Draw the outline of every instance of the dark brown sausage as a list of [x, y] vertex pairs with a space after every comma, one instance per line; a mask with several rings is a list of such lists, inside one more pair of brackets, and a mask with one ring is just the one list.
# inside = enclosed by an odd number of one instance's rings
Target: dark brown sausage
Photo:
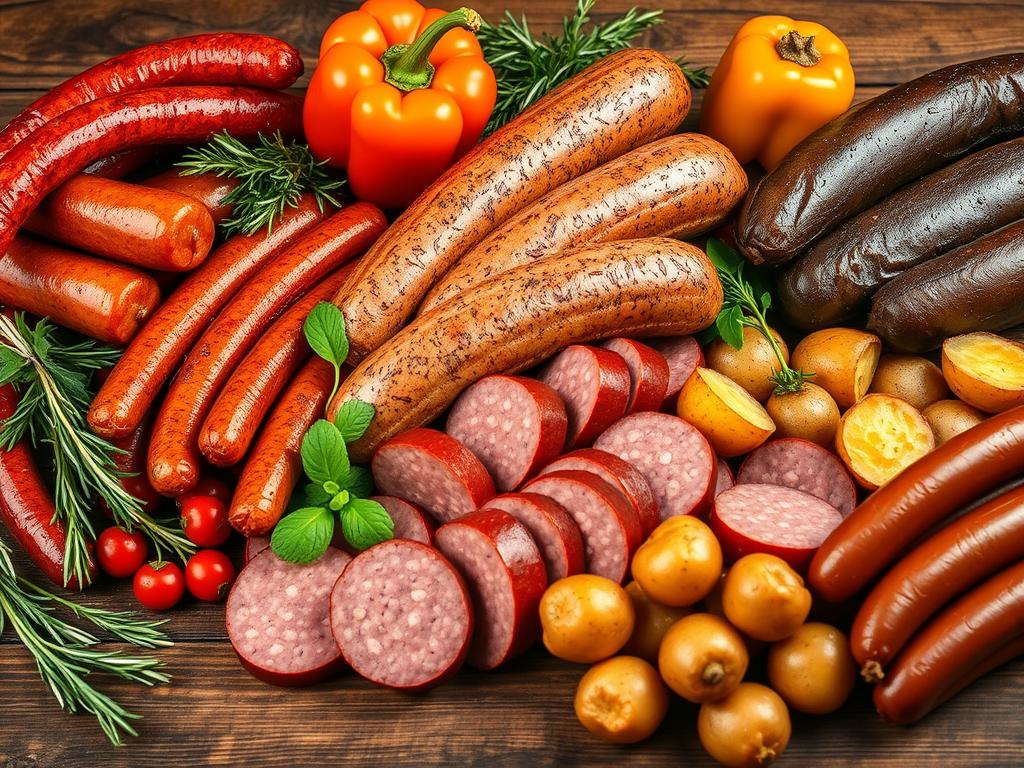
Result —
[[183, 175], [175, 167], [140, 182], [144, 186], [175, 192], [184, 195], [200, 202], [208, 209], [215, 223], [219, 224], [233, 213], [233, 204], [225, 202], [225, 198], [238, 186], [239, 180], [229, 176], [220, 176], [210, 173], [191, 175]]
[[212, 86], [154, 88], [111, 96], [80, 106], [50, 121], [10, 151], [0, 166], [0, 252], [6, 251], [13, 237], [46, 195], [97, 159], [123, 150], [150, 144], [178, 144], [205, 140], [213, 133], [224, 130], [241, 140], [280, 130], [290, 136], [301, 131], [301, 100], [288, 94], [253, 89]]
[[971, 429], [952, 438], [913, 464], [859, 505], [826, 540], [813, 559], [809, 573], [809, 582], [817, 594], [829, 601], [838, 602], [851, 598], [883, 572], [907, 547], [936, 524], [982, 495], [1019, 476], [1024, 460], [1024, 405], [991, 417]]
[[352, 359], [356, 362], [385, 343], [407, 322], [432, 286], [472, 247], [514, 214], [553, 189], [642, 144], [671, 134], [688, 114], [691, 92], [677, 64], [658, 52], [641, 49], [629, 49], [609, 55], [546, 96], [472, 150], [444, 174], [405, 211], [363, 261], [353, 283], [360, 288], [341, 291], [335, 301], [343, 310], [350, 339]]
[[115, 153], [99, 159], [90, 164], [83, 172], [107, 179], [121, 179], [139, 170], [155, 160], [160, 156], [162, 148], [154, 146], [142, 146]]
[[1016, 223], [985, 236], [974, 242], [911, 269], [883, 286], [874, 296], [867, 325], [895, 349], [910, 352], [922, 352], [937, 348], [948, 337], [974, 331], [999, 331], [1024, 321], [1024, 219]]
[[781, 264], [803, 253], [820, 237], [905, 184], [943, 166], [984, 143], [1024, 131], [1024, 53], [1014, 53], [950, 66], [898, 86], [826, 124], [791, 151], [777, 168], [762, 179], [746, 201], [737, 224], [737, 243], [753, 263]]
[[619, 336], [643, 336], [691, 333], [712, 323], [721, 307], [722, 294], [715, 270], [703, 252], [693, 246], [674, 240], [654, 238], [605, 244], [524, 265], [486, 282], [416, 320], [361, 364], [341, 388], [330, 409], [332, 414], [346, 399], [359, 399], [374, 405], [377, 413], [366, 436], [349, 447], [355, 462], [365, 461], [382, 441], [409, 428], [428, 423], [450, 405], [462, 390], [489, 373], [514, 373], [531, 368], [569, 344]]
[[15, 238], [0, 261], [0, 304], [50, 318], [53, 322], [98, 340], [121, 346], [129, 343], [160, 303], [160, 291], [156, 281], [149, 275], [136, 269], [73, 252], [26, 236]]

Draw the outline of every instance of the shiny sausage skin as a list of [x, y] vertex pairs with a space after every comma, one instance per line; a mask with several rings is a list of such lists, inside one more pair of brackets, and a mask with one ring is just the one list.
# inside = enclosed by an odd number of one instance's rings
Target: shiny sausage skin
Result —
[[61, 185], [43, 201], [26, 223], [25, 228], [34, 233], [95, 255], [149, 269], [165, 271], [187, 271], [193, 269], [207, 257], [214, 242], [215, 226], [210, 213], [204, 205], [184, 195], [128, 183], [80, 174]]
[[815, 592], [827, 601], [840, 602], [852, 597], [876, 578], [910, 545], [933, 526], [982, 495], [1018, 477], [1024, 464], [1024, 405], [991, 417], [969, 430], [954, 437], [917, 461], [859, 505], [824, 542], [812, 561], [808, 579]]
[[762, 179], [747, 200], [737, 222], [737, 242], [746, 257], [754, 263], [782, 264], [803, 253], [820, 237], [905, 184], [951, 162], [979, 145], [1024, 131], [1024, 53], [1016, 53], [958, 64], [936, 71], [892, 89], [862, 105], [858, 105], [818, 130], [791, 151], [777, 168]]
[[300, 449], [302, 438], [316, 420], [323, 417], [324, 409], [334, 383], [333, 367], [325, 361], [317, 357], [309, 360], [288, 385], [260, 431], [239, 478], [231, 503], [229, 519], [232, 526], [245, 536], [260, 536], [269, 534], [286, 509], [290, 496], [303, 475]]
[[552, 92], [466, 154], [402, 213], [379, 243], [367, 254], [351, 284], [334, 299], [344, 313], [351, 346], [351, 361], [358, 361], [390, 339], [407, 322], [430, 289], [466, 252], [507, 219], [557, 187], [638, 146], [673, 133], [690, 110], [691, 92], [677, 64], [658, 52], [642, 49], [629, 49], [609, 55]]
[[972, 241], [1024, 217], [1024, 137], [978, 151], [901, 189], [825, 236], [783, 274], [778, 283], [779, 300], [788, 319], [800, 327], [814, 330], [862, 318], [868, 298], [889, 281], [913, 267]]
[[976, 677], [990, 657], [997, 656], [1008, 646], [1018, 643], [1024, 635], [1024, 562], [1018, 562], [985, 582], [957, 600], [920, 631], [898, 657], [888, 678], [874, 688], [873, 699], [878, 712], [888, 721], [899, 724], [915, 723]]
[[292, 375], [310, 357], [311, 351], [304, 337], [303, 324], [311, 311], [319, 302], [328, 302], [350, 276], [356, 264], [348, 264], [328, 277], [298, 300], [271, 325], [231, 374], [206, 417], [198, 438], [200, 451], [211, 464], [223, 467], [235, 465], [242, 460], [268, 411]]
[[199, 480], [200, 466], [198, 438], [201, 427], [226, 379], [274, 319], [302, 294], [329, 274], [365, 251], [387, 226], [386, 218], [380, 210], [368, 203], [356, 203], [331, 216], [279, 255], [246, 283], [203, 334], [183, 363], [171, 385], [155, 420], [149, 453], [148, 471], [150, 482], [163, 495], [176, 496], [191, 489]]
[[48, 122], [74, 108], [116, 94], [161, 86], [184, 85], [243, 85], [276, 89], [290, 87], [304, 71], [300, 52], [289, 44], [271, 37], [253, 34], [217, 33], [178, 38], [148, 45], [123, 53], [98, 64], [59, 85], [24, 109], [0, 133], [0, 157], [10, 151], [14, 146]]
[[270, 233], [262, 231], [250, 236], [236, 235], [225, 242], [163, 303], [129, 346], [95, 396], [87, 417], [93, 431], [106, 438], [123, 438], [137, 429], [181, 360], [218, 313], [246, 282], [279, 253], [326, 216], [312, 196], [303, 196], [295, 208], [287, 208]]
[[150, 144], [178, 144], [206, 140], [211, 134], [224, 130], [241, 140], [250, 139], [259, 133], [268, 134], [278, 130], [291, 136], [301, 132], [301, 99], [288, 94], [253, 89], [212, 86], [183, 86], [136, 91], [108, 97], [78, 107], [50, 121], [10, 151], [0, 166], [0, 252], [4, 252], [17, 232], [46, 195], [97, 159], [127, 149]]
[[225, 202], [225, 198], [238, 186], [239, 181], [233, 177], [225, 176], [219, 177], [211, 173], [183, 176], [177, 169], [173, 168], [162, 173], [139, 182], [144, 186], [175, 192], [184, 195], [200, 202], [208, 209], [215, 223], [219, 224], [233, 213], [233, 205]]
[[850, 635], [851, 649], [855, 658], [862, 667], [862, 674], [870, 683], [883, 679], [887, 666], [915, 632], [940, 608], [958, 595], [994, 573], [1024, 558], [1024, 486], [1002, 495], [955, 521], [920, 545], [889, 570], [872, 590], [857, 614]]
[[478, 283], [514, 267], [577, 246], [635, 238], [661, 236], [687, 239], [718, 226], [747, 193], [747, 175], [729, 151], [711, 138], [697, 134], [674, 135], [642, 146], [562, 185], [508, 219], [462, 257], [428, 295], [418, 311], [421, 315]]
[[349, 447], [354, 462], [366, 461], [380, 443], [405, 430], [426, 424], [447, 408], [464, 389], [489, 373], [515, 373], [533, 367], [568, 345], [617, 336], [638, 337], [692, 333], [712, 323], [722, 305], [722, 291], [714, 268], [700, 249], [673, 239], [655, 238], [600, 245], [530, 262], [483, 283], [419, 318], [361, 363], [340, 389], [329, 410], [332, 415], [347, 398], [370, 402], [377, 410], [366, 436]]
[[909, 352], [923, 352], [939, 347], [946, 338], [973, 331], [999, 331], [1024, 321], [1024, 219], [1016, 223], [985, 236], [974, 242], [911, 269], [885, 285], [875, 294], [868, 320], [868, 327], [876, 332], [894, 349]]
[[149, 275], [136, 269], [73, 252], [26, 236], [15, 238], [0, 261], [0, 304], [24, 310], [35, 315], [49, 317], [53, 322], [104, 342], [124, 346], [133, 338], [160, 303], [160, 292], [156, 281]]
[[[61, 522], [54, 520], [54, 505], [51, 495], [39, 476], [27, 441], [22, 439], [8, 451], [0, 450], [0, 519], [28, 556], [55, 585], [64, 586], [65, 531]], [[14, 413], [19, 397], [10, 384], [0, 386], [0, 424]], [[89, 563], [90, 583], [97, 573], [94, 563]], [[73, 577], [67, 586], [73, 590], [80, 587]]]
[[159, 157], [162, 148], [153, 146], [141, 146], [112, 154], [97, 160], [89, 165], [83, 172], [102, 178], [113, 179], [121, 179], [141, 169]]

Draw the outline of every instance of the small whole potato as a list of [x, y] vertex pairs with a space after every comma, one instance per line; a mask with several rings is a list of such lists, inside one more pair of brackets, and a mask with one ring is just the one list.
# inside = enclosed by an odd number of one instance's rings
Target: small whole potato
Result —
[[801, 391], [779, 394], [772, 394], [766, 405], [766, 410], [776, 426], [775, 438], [792, 437], [801, 438], [825, 447], [831, 448], [840, 419], [839, 409], [835, 401], [829, 393], [819, 386], [811, 382], [804, 382]]
[[940, 368], [924, 357], [902, 354], [885, 354], [880, 357], [870, 389], [870, 393], [881, 393], [901, 398], [920, 410], [935, 402], [948, 397], [949, 391]]
[[574, 703], [577, 717], [587, 730], [602, 739], [616, 743], [633, 743], [646, 739], [656, 731], [666, 715], [668, 704], [668, 694], [664, 684], [653, 666], [642, 659], [630, 656], [618, 656], [595, 665], [583, 677], [578, 686]]
[[558, 580], [548, 587], [541, 599], [540, 614], [544, 644], [553, 655], [564, 660], [581, 663], [591, 663], [605, 659], [617, 653], [632, 636], [635, 623], [635, 614], [632, 601], [622, 586], [607, 578], [588, 574], [578, 574]]
[[849, 408], [867, 393], [881, 353], [881, 342], [878, 336], [860, 330], [845, 328], [830, 328], [813, 332], [800, 341], [791, 354], [791, 368], [815, 374], [813, 382], [827, 391], [841, 409]]
[[810, 714], [823, 715], [837, 710], [844, 704], [855, 684], [857, 676], [856, 665], [849, 648], [847, 637], [835, 627], [823, 623], [812, 622], [803, 625], [791, 636], [772, 645], [767, 658], [769, 679], [772, 687], [793, 709]]
[[723, 698], [732, 692], [741, 683], [749, 665], [749, 653], [742, 637], [726, 620], [709, 613], [698, 613], [685, 617], [672, 626], [663, 639], [658, 658], [658, 668], [666, 684], [676, 693], [690, 702], [701, 703]]
[[[767, 338], [757, 329], [747, 326], [743, 326], [743, 346], [739, 351], [720, 338], [713, 339], [705, 351], [706, 366], [728, 377], [740, 385], [755, 399], [763, 404], [769, 398], [775, 385], [771, 378], [780, 368], [779, 360]], [[789, 363], [789, 350], [784, 340], [776, 331], [771, 330], [786, 363]]]
[[631, 567], [633, 577], [647, 595], [657, 602], [674, 607], [690, 606], [704, 598], [718, 583], [722, 570], [723, 558], [720, 544], [709, 526], [695, 517], [688, 515], [678, 515], [661, 524], [636, 552]]
[[812, 600], [810, 592], [805, 588], [803, 579], [782, 559], [773, 555], [759, 553], [745, 556], [736, 561], [727, 572], [722, 589], [722, 606], [727, 619], [738, 629], [753, 638], [773, 643], [790, 636], [804, 623], [810, 610]]
[[989, 415], [959, 400], [947, 399], [933, 403], [923, 410], [922, 414], [931, 427], [936, 441], [936, 445], [940, 445], [952, 438], [972, 428], [986, 419]]
[[712, 758], [728, 768], [761, 768], [772, 763], [780, 757], [788, 745], [792, 729], [788, 710], [782, 698], [768, 687], [755, 683], [743, 683], [725, 699], [703, 704], [698, 715], [698, 734], [702, 745]]
[[690, 614], [690, 609], [666, 606], [651, 599], [634, 580], [625, 586], [626, 591], [633, 603], [635, 618], [634, 630], [629, 640], [623, 648], [623, 653], [642, 658], [653, 663], [657, 662], [659, 649], [663, 638], [670, 627], [680, 619]]

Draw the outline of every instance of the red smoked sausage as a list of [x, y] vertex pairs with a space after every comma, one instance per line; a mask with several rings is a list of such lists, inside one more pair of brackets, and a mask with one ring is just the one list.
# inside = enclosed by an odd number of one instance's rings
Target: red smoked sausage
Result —
[[182, 175], [177, 168], [172, 168], [164, 172], [139, 182], [144, 186], [178, 193], [199, 201], [208, 209], [215, 223], [219, 224], [233, 212], [233, 204], [225, 202], [225, 198], [238, 186], [239, 180], [229, 176], [218, 176], [212, 173], [207, 173], [192, 175]]

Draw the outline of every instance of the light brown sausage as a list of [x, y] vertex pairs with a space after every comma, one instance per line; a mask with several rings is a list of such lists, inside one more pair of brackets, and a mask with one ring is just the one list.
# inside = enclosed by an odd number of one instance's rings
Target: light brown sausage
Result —
[[365, 437], [349, 446], [354, 462], [365, 461], [381, 442], [407, 429], [426, 424], [441, 413], [467, 387], [489, 373], [516, 373], [540, 363], [567, 345], [616, 336], [638, 337], [688, 334], [712, 324], [722, 305], [722, 290], [714, 267], [700, 249], [676, 240], [655, 238], [604, 244], [531, 262], [484, 282], [414, 322], [357, 366], [330, 405], [332, 415], [344, 400], [357, 399], [373, 404], [377, 412]]

